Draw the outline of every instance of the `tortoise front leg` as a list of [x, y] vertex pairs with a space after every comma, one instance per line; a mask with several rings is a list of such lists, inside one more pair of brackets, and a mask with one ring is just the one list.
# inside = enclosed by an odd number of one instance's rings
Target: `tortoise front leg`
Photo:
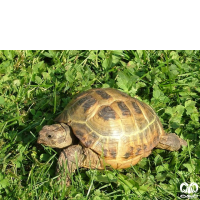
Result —
[[175, 134], [173, 133], [169, 133], [171, 134], [167, 134], [160, 137], [160, 139], [159, 143], [156, 147], [156, 148], [167, 149], [165, 150], [175, 151], [179, 150], [181, 147], [182, 146], [187, 146], [187, 142], [184, 140], [180, 138]]
[[58, 160], [57, 169], [57, 173], [61, 174], [61, 178], [66, 177], [66, 185], [69, 186], [71, 181], [70, 176], [76, 169], [81, 167], [92, 168], [96, 168], [101, 169], [101, 165], [99, 156], [91, 150], [87, 148], [85, 148], [80, 145], [74, 145], [64, 149], [63, 149]]
[[85, 159], [85, 156], [82, 147], [79, 145], [74, 145], [62, 150], [59, 157], [57, 165], [57, 173], [60, 174], [60, 178], [63, 180], [65, 177], [66, 179], [66, 185], [69, 186], [71, 181], [70, 176], [77, 168], [78, 167], [82, 167], [82, 163]]

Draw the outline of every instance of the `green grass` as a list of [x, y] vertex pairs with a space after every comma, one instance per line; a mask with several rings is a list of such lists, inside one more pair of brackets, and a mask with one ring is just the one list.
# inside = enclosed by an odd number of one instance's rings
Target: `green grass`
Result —
[[[66, 199], [92, 199], [96, 200], [105, 199], [145, 199], [180, 199], [180, 184], [184, 182], [190, 183], [195, 182], [200, 186], [200, 125], [199, 121], [200, 95], [200, 51], [0, 51], [0, 181], [0, 199]], [[91, 88], [100, 88], [109, 87], [118, 89], [145, 102], [153, 107], [159, 116], [166, 132], [173, 132], [188, 141], [188, 145], [177, 152], [170, 152], [165, 150], [155, 149], [149, 157], [143, 159], [137, 165], [125, 170], [104, 171], [80, 169], [72, 176], [72, 185], [68, 188], [60, 184], [54, 172], [59, 154], [52, 148], [39, 145], [36, 142], [39, 132], [44, 125], [53, 123], [53, 119], [59, 114], [74, 95]], [[200, 196], [200, 189], [196, 194]]]

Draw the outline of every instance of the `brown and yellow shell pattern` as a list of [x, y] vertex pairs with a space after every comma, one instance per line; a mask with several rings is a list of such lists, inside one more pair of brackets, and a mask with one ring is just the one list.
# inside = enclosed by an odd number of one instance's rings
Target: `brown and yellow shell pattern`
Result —
[[62, 113], [58, 117], [56, 121], [69, 124], [76, 136], [84, 146], [90, 148], [97, 153], [104, 156], [107, 159], [123, 161], [124, 160], [128, 160], [150, 151], [159, 143], [160, 136], [165, 134], [159, 119], [151, 107], [135, 98], [133, 98], [118, 90], [109, 88], [103, 89], [92, 89], [82, 93], [76, 97], [70, 102]]

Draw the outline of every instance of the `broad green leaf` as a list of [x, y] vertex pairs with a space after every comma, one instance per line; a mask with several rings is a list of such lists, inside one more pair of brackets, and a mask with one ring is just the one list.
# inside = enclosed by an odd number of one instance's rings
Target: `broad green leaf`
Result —
[[95, 55], [94, 51], [91, 51], [89, 55], [89, 58], [87, 59], [90, 59], [94, 61], [96, 61], [96, 53]]
[[10, 74], [13, 70], [12, 66], [10, 62], [10, 61], [7, 60], [7, 61], [2, 62], [0, 65], [0, 75], [3, 74]]
[[158, 173], [164, 171], [168, 171], [169, 167], [169, 164], [165, 163], [167, 164], [160, 165], [156, 167], [157, 174]]
[[176, 65], [172, 64], [169, 68], [169, 76], [172, 80], [173, 79], [178, 76], [179, 72], [178, 73], [178, 69]]
[[45, 72], [42, 73], [42, 74], [44, 78], [44, 79], [49, 80], [51, 80], [51, 77], [49, 73]]
[[188, 64], [184, 63], [182, 64], [182, 68], [185, 72], [189, 72], [191, 69], [191, 68]]
[[5, 103], [5, 101], [3, 97], [1, 95], [0, 98], [0, 105], [4, 105]]
[[40, 71], [44, 66], [44, 62], [42, 61], [32, 66], [33, 75], [34, 74], [38, 74], [39, 73], [39, 69]]
[[101, 49], [98, 55], [100, 58], [104, 59], [105, 57], [105, 52], [102, 50]]
[[191, 113], [191, 118], [194, 122], [195, 121], [199, 122], [199, 113], [194, 113], [192, 115]]
[[66, 79], [69, 83], [73, 83], [75, 81], [75, 77], [76, 73], [73, 69], [70, 69], [66, 71], [65, 75]]
[[35, 109], [30, 109], [31, 114], [34, 115], [35, 115], [36, 112]]
[[167, 172], [163, 172], [165, 173], [157, 173], [156, 178], [157, 180], [162, 182], [166, 180], [167, 174]]
[[187, 115], [189, 115], [195, 113], [199, 113], [197, 112], [197, 108], [195, 106], [196, 102], [191, 100], [189, 100], [185, 102], [185, 108], [187, 112], [186, 111]]
[[52, 54], [48, 53], [49, 52], [45, 52], [42, 54], [46, 57], [51, 58], [53, 57]]
[[143, 50], [137, 50], [137, 55], [138, 53], [139, 58], [142, 58], [143, 52]]
[[174, 109], [172, 107], [168, 107], [165, 109], [165, 113], [166, 113], [172, 116], [174, 112]]
[[189, 100], [185, 102], [185, 107], [187, 116], [188, 115], [190, 115], [191, 119], [194, 121], [199, 121], [199, 114], [196, 107], [195, 106], [196, 102], [192, 101], [193, 100]]
[[173, 109], [173, 114], [170, 120], [170, 124], [172, 128], [176, 129], [180, 126], [182, 118], [183, 113], [185, 108], [183, 107], [185, 106], [179, 105], [174, 108]]
[[185, 52], [189, 55], [191, 55], [193, 52], [193, 50], [185, 50]]
[[161, 164], [163, 159], [160, 155], [157, 155], [154, 159], [155, 165]]
[[41, 154], [40, 156], [40, 160], [45, 162], [48, 161], [51, 156], [48, 154]]
[[189, 163], [186, 163], [182, 165], [187, 168], [190, 173], [192, 173], [193, 172], [195, 168], [194, 165], [193, 165]]
[[123, 50], [112, 50], [112, 54], [119, 57], [123, 56]]
[[56, 57], [54, 56], [58, 55], [58, 52], [54, 50], [50, 50], [48, 51], [51, 56], [52, 57]]
[[35, 76], [35, 81], [38, 85], [42, 83], [42, 79], [38, 76]]
[[191, 88], [195, 87], [193, 88], [199, 88], [200, 84], [199, 79], [195, 78], [192, 78], [191, 82], [188, 83], [188, 86]]
[[125, 73], [120, 71], [118, 74], [117, 80], [117, 84], [119, 87], [120, 88], [124, 90], [126, 92], [128, 92], [129, 88], [129, 78]]
[[8, 58], [6, 59], [12, 60], [14, 55], [14, 52], [9, 50], [4, 50], [4, 55]]
[[178, 116], [182, 116], [183, 113], [185, 108], [183, 107], [185, 106], [179, 105], [176, 107], [177, 114]]
[[9, 180], [6, 178], [2, 180], [0, 180], [0, 188], [6, 188], [9, 184]]
[[169, 98], [166, 96], [164, 94], [160, 89], [156, 86], [153, 91], [153, 96], [152, 101], [158, 102], [162, 102], [165, 103], [169, 102]]
[[20, 86], [21, 82], [19, 79], [17, 79], [13, 81], [13, 84], [17, 86]]
[[110, 56], [110, 57], [105, 59], [102, 64], [102, 67], [106, 70], [110, 69], [112, 65], [112, 56]]
[[173, 51], [171, 51], [170, 54], [170, 56], [172, 59], [179, 60], [179, 56], [177, 52]]
[[159, 99], [163, 94], [160, 90], [156, 89], [158, 90], [154, 90], [153, 93], [154, 98]]

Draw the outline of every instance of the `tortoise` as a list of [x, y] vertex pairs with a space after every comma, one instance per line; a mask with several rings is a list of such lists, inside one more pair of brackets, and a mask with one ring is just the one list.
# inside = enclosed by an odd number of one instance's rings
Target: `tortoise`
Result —
[[[48, 125], [44, 126], [39, 133], [38, 141], [36, 142], [55, 148], [61, 148], [62, 150], [58, 162], [58, 172], [65, 163], [66, 164], [69, 172], [72, 173], [79, 167], [90, 168], [105, 169], [105, 167], [110, 167], [116, 169], [122, 169], [130, 167], [137, 164], [142, 158], [150, 155], [153, 148], [159, 148], [174, 151], [179, 150], [182, 145], [186, 146], [187, 145], [186, 141], [180, 138], [174, 133], [166, 134], [158, 117], [152, 108], [148, 105], [116, 89], [108, 88], [99, 88], [95, 89], [91, 89], [80, 94], [70, 101], [63, 111], [55, 120], [58, 124]], [[68, 177], [66, 181], [70, 184], [70, 178]]]

